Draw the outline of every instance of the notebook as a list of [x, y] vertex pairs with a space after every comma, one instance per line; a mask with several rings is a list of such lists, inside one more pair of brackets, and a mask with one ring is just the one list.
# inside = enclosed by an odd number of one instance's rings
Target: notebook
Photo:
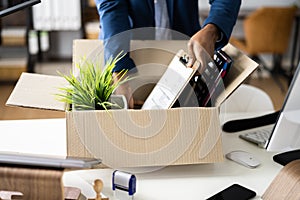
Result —
[[18, 166], [27, 167], [34, 167], [55, 168], [91, 168], [96, 165], [101, 163], [101, 159], [91, 158], [79, 158], [73, 157], [57, 156], [29, 154], [10, 152], [0, 152], [0, 165]]

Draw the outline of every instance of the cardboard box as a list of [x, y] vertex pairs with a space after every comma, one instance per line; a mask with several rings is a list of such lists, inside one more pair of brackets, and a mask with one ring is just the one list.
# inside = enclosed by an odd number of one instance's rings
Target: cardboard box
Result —
[[[227, 45], [224, 49], [235, 61], [229, 74], [231, 77], [225, 82], [226, 90], [218, 100], [218, 106], [209, 108], [199, 107], [189, 108], [185, 107], [162, 110], [132, 110], [88, 111], [76, 111], [66, 112], [67, 126], [67, 151], [70, 156], [96, 157], [102, 159], [104, 164], [113, 168], [147, 166], [158, 166], [221, 162], [223, 158], [221, 135], [221, 128], [219, 120], [219, 105], [255, 70], [258, 65], [231, 45]], [[56, 89], [67, 83], [60, 77], [24, 73], [20, 78], [15, 88], [7, 102], [7, 105], [60, 110], [65, 111], [66, 106], [53, 98], [53, 94], [57, 93]], [[187, 41], [132, 41], [132, 50], [131, 55], [138, 67], [150, 63], [161, 63], [167, 65], [178, 50], [186, 47]], [[102, 42], [98, 40], [75, 40], [73, 48], [73, 69], [76, 74], [75, 64], [79, 62], [81, 58], [102, 49]], [[154, 76], [134, 79], [142, 86], [157, 81], [164, 71], [160, 67]], [[135, 92], [136, 98], [145, 98], [151, 91], [146, 91], [145, 86]], [[139, 69], [139, 73], [147, 73], [147, 70], [154, 70], [148, 66], [143, 69]]]

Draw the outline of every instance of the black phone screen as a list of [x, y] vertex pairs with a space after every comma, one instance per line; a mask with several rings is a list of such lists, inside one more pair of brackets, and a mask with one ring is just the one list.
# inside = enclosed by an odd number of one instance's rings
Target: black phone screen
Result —
[[207, 199], [208, 200], [247, 200], [252, 198], [256, 196], [256, 193], [253, 191], [238, 184], [233, 184], [227, 188]]

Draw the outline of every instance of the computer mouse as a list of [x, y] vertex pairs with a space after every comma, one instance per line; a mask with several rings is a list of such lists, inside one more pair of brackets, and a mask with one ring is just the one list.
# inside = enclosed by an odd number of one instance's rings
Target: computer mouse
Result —
[[256, 158], [251, 153], [240, 150], [235, 150], [237, 151], [232, 151], [226, 154], [225, 156], [226, 158], [244, 166], [248, 167], [249, 168], [255, 168], [257, 167], [261, 164], [259, 160]]

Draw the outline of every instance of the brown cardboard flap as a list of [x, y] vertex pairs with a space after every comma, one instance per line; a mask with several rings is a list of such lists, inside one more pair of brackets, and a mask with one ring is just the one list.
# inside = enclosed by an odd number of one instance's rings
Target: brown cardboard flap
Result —
[[61, 92], [58, 88], [65, 86], [67, 83], [63, 77], [47, 75], [36, 74], [28, 73], [22, 73], [14, 89], [6, 103], [6, 105], [13, 106], [25, 107], [43, 109], [55, 110], [64, 111], [66, 107], [66, 104], [57, 100], [55, 95], [61, 93]]

